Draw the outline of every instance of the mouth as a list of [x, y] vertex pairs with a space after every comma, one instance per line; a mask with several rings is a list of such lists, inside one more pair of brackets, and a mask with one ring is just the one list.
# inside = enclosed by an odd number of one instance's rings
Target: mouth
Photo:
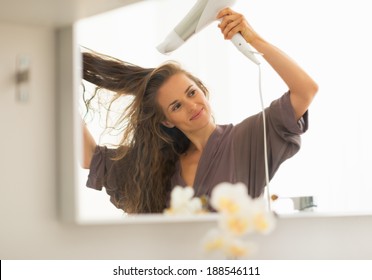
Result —
[[190, 121], [197, 119], [200, 117], [204, 110], [204, 108], [201, 108], [199, 111], [190, 118]]

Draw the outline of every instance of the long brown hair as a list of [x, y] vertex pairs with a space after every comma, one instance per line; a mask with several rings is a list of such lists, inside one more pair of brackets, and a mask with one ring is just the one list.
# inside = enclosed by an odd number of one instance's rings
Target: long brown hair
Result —
[[120, 117], [117, 125], [123, 127], [123, 136], [120, 143], [112, 170], [108, 172], [107, 184], [112, 184], [105, 187], [116, 190], [112, 200], [116, 206], [128, 213], [151, 213], [162, 212], [166, 206], [167, 197], [171, 188], [171, 178], [175, 171], [176, 163], [180, 155], [186, 151], [190, 143], [189, 139], [177, 128], [168, 128], [161, 124], [165, 119], [163, 112], [156, 100], [156, 96], [159, 89], [173, 74], [182, 73], [195, 82], [198, 87], [207, 95], [208, 91], [200, 80], [186, 71], [177, 62], [167, 62], [156, 68], [143, 68], [127, 62], [108, 56], [91, 52], [83, 52], [83, 79], [94, 84], [99, 88], [107, 89], [114, 92], [111, 103], [123, 95], [133, 95], [134, 97], [132, 101], [123, 112]]

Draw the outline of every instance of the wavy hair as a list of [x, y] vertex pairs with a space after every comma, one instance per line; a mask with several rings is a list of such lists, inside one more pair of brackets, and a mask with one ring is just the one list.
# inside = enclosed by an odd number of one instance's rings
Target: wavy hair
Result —
[[116, 125], [123, 128], [123, 136], [119, 145], [112, 169], [108, 171], [107, 188], [114, 190], [111, 200], [116, 206], [128, 213], [155, 213], [162, 212], [165, 208], [171, 187], [171, 179], [175, 171], [175, 167], [180, 155], [188, 149], [191, 141], [177, 128], [168, 128], [161, 123], [166, 119], [156, 99], [159, 88], [174, 74], [183, 73], [194, 82], [208, 96], [208, 91], [204, 85], [199, 79], [183, 69], [178, 63], [171, 61], [163, 64], [156, 68], [145, 68], [105, 55], [92, 52], [83, 52], [83, 79], [97, 86], [98, 89], [106, 89], [114, 92], [110, 105], [121, 96], [130, 94], [134, 97], [132, 101], [123, 111]]

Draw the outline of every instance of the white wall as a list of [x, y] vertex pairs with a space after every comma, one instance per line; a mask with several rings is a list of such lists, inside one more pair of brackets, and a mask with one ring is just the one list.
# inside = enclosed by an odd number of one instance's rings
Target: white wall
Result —
[[[0, 23], [0, 121], [1, 125], [0, 190], [0, 259], [196, 259], [205, 258], [198, 249], [200, 239], [213, 223], [209, 222], [189, 223], [183, 224], [177, 223], [92, 226], [80, 226], [59, 222], [57, 211], [58, 207], [56, 169], [56, 124], [55, 63], [55, 45], [54, 30], [47, 28]], [[372, 229], [372, 216], [350, 217], [310, 218], [295, 218], [281, 219], [276, 230], [268, 237], [253, 237], [259, 243], [260, 249], [256, 259], [353, 259], [372, 258], [372, 246], [370, 240]], [[29, 54], [32, 60], [31, 85], [31, 95], [28, 103], [22, 104], [16, 102], [14, 80], [16, 54]]]

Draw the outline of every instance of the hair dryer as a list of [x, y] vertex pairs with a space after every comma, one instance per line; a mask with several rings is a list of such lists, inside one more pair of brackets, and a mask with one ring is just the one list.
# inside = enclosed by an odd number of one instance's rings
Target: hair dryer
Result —
[[[164, 54], [168, 54], [175, 50], [188, 40], [193, 35], [200, 31], [215, 20], [219, 11], [234, 4], [237, 0], [198, 0], [189, 12], [183, 19], [168, 35], [163, 42], [157, 47], [158, 51]], [[247, 57], [259, 66], [260, 62], [254, 54], [258, 52], [253, 51], [250, 45], [243, 38], [240, 33], [236, 33], [231, 40], [234, 45]]]

